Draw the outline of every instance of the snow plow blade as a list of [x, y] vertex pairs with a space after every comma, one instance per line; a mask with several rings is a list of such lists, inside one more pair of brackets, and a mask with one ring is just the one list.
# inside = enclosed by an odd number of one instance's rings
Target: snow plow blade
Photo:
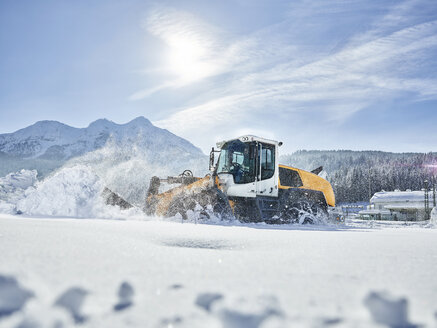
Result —
[[[212, 177], [208, 176], [203, 178], [199, 178], [183, 174], [178, 177], [169, 177], [166, 179], [160, 179], [154, 176], [151, 180], [144, 210], [149, 215], [154, 215], [164, 217], [173, 217], [179, 215], [184, 219], [216, 219], [220, 220], [233, 218], [232, 210], [225, 194], [216, 187]], [[177, 182], [181, 185], [162, 193], [158, 193], [159, 187], [162, 181], [172, 184]]]
[[109, 188], [105, 187], [101, 195], [105, 201], [105, 203], [108, 205], [121, 207], [119, 208], [123, 210], [128, 209], [129, 209], [133, 207], [130, 203], [125, 200], [120, 196], [111, 190]]

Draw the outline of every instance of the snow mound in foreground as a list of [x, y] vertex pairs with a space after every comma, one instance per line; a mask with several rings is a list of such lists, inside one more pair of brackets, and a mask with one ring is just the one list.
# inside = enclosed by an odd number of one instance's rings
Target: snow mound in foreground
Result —
[[373, 319], [376, 323], [390, 327], [416, 327], [416, 325], [411, 324], [408, 319], [408, 300], [404, 298], [397, 298], [387, 293], [372, 292], [367, 295], [364, 301], [364, 304], [368, 309]]
[[[160, 296], [160, 304], [167, 304], [168, 314], [158, 320], [156, 327], [219, 327], [242, 328], [293, 327], [338, 327], [377, 327], [406, 328], [423, 327], [410, 322], [408, 316], [408, 299], [395, 297], [385, 292], [369, 292], [363, 303], [369, 314], [369, 318], [359, 318], [341, 313], [334, 314], [313, 309], [311, 314], [289, 315], [287, 307], [282, 306], [279, 298], [272, 294], [245, 295], [237, 292], [200, 292], [186, 288], [182, 285], [173, 285], [168, 292], [164, 290]], [[129, 282], [123, 281], [118, 289], [117, 297], [111, 298], [106, 297], [105, 301], [97, 304], [95, 297], [88, 297], [102, 292], [90, 290], [77, 286], [72, 286], [58, 296], [51, 294], [42, 297], [38, 293], [22, 288], [14, 277], [0, 276], [0, 290], [5, 292], [4, 302], [0, 304], [0, 326], [5, 327], [25, 327], [29, 328], [50, 327], [90, 327], [125, 326], [126, 318], [130, 319], [130, 327], [141, 327], [144, 322], [143, 298], [134, 298], [136, 290]], [[185, 302], [184, 311], [178, 310], [174, 313], [174, 297], [180, 288], [184, 294], [195, 295], [193, 303]]]
[[33, 293], [27, 290], [22, 288], [18, 283], [14, 277], [0, 275], [0, 318], [7, 316], [22, 309], [29, 298], [33, 297]]
[[35, 188], [27, 189], [23, 198], [18, 201], [16, 206], [17, 210], [25, 214], [32, 215], [43, 215], [69, 217], [78, 217], [80, 218], [87, 217], [110, 218], [127, 217], [141, 214], [135, 208], [127, 211], [121, 211], [118, 207], [106, 205], [101, 195], [104, 188], [104, 184], [98, 176], [87, 166], [81, 165], [65, 168], [35, 185]]

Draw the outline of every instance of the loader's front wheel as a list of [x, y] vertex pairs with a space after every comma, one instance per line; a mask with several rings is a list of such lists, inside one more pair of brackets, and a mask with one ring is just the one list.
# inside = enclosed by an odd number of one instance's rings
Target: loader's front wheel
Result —
[[214, 188], [213, 195], [214, 196], [210, 198], [213, 200], [213, 211], [214, 215], [220, 219], [224, 219], [228, 220], [233, 218], [233, 213], [229, 203], [229, 201], [225, 194], [220, 190], [216, 188]]
[[178, 212], [184, 220], [189, 219], [192, 215], [195, 219], [206, 220], [210, 219], [214, 217], [220, 220], [232, 219], [233, 215], [227, 198], [222, 191], [216, 188], [212, 188], [198, 192], [180, 195], [173, 200], [170, 205], [166, 216], [175, 216]]

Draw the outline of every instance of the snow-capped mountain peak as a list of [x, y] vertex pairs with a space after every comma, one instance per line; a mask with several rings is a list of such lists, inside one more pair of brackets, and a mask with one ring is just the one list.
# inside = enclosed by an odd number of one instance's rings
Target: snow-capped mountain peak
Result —
[[133, 120], [125, 124], [118, 124], [106, 119], [100, 119], [93, 122], [86, 128], [75, 128], [56, 121], [40, 121], [30, 126], [12, 133], [4, 134], [0, 134], [0, 152], [21, 158], [68, 159], [101, 148], [110, 140], [117, 143], [130, 142], [145, 147], [151, 147], [155, 146], [164, 148], [173, 147], [181, 148], [190, 153], [202, 154], [200, 150], [187, 141], [165, 130], [155, 127], [149, 120], [144, 117], [138, 117]]
[[117, 124], [109, 120], [105, 119], [99, 119], [89, 124], [89, 126], [85, 129], [90, 130], [95, 130], [93, 131], [102, 130], [108, 130], [114, 128]]
[[151, 126], [152, 124], [148, 119], [143, 116], [140, 116], [136, 118], [127, 123], [126, 124], [126, 125], [133, 126]]

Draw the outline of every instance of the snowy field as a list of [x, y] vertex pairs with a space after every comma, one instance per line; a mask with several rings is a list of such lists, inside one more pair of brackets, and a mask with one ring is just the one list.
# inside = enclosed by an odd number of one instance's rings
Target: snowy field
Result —
[[417, 324], [427, 327], [437, 327], [437, 230], [429, 226], [376, 223], [351, 221], [342, 226], [209, 225], [152, 220], [123, 220], [40, 218], [0, 214], [0, 327], [67, 327], [77, 325], [81, 327], [306, 327], [413, 327]]

